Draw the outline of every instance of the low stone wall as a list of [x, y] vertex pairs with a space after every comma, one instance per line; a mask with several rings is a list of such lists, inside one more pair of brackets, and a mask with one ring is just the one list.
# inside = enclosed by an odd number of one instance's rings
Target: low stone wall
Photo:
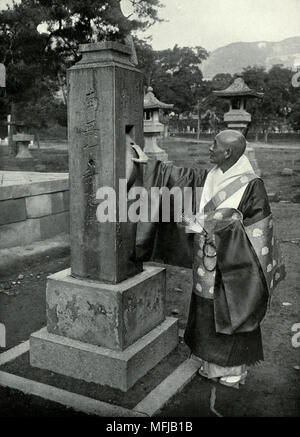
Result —
[[69, 185], [68, 174], [11, 172], [0, 172], [0, 249], [26, 245], [36, 241], [44, 240], [65, 232], [69, 232]]

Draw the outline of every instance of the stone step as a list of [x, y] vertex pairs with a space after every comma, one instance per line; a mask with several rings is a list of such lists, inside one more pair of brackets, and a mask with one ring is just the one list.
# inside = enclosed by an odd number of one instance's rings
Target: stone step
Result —
[[149, 332], [123, 351], [114, 351], [110, 349], [93, 345], [50, 333], [44, 328], [32, 334], [30, 338], [30, 366], [36, 367], [78, 379], [119, 389], [126, 392], [142, 377], [170, 353], [178, 345], [178, 332], [177, 319], [167, 317], [164, 322]]

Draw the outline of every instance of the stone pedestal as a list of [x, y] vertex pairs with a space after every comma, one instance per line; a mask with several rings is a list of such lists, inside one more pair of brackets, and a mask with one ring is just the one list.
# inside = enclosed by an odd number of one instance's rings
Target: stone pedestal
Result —
[[257, 162], [254, 148], [251, 145], [251, 143], [247, 143], [245, 154], [248, 158], [257, 176], [261, 176], [262, 173], [261, 170], [260, 170]]
[[148, 265], [141, 273], [116, 285], [72, 278], [69, 269], [50, 276], [48, 280], [46, 296], [47, 312], [47, 327], [33, 334], [30, 339], [30, 362], [32, 366], [45, 369], [84, 380], [106, 385], [126, 391], [176, 347], [178, 342], [177, 319], [164, 317], [165, 290], [165, 269]]
[[162, 138], [162, 134], [164, 130], [164, 126], [160, 123], [151, 123], [145, 120], [144, 125], [144, 139], [145, 145], [144, 150], [148, 157], [152, 159], [163, 161], [168, 161], [168, 154], [162, 149], [158, 146], [157, 141], [160, 138]]
[[164, 320], [165, 282], [165, 270], [157, 267], [148, 267], [141, 273], [118, 284], [105, 284], [100, 282], [71, 278], [69, 269], [50, 276], [47, 283], [46, 299], [47, 313], [47, 326], [48, 332], [116, 350], [123, 350]]
[[157, 137], [159, 137], [161, 137], [159, 133], [156, 138], [152, 133], [149, 137], [146, 132], [145, 130], [145, 146], [144, 150], [147, 155], [150, 159], [159, 160], [164, 162], [168, 161], [168, 154], [162, 149], [157, 145]]
[[16, 158], [19, 159], [33, 159], [33, 158], [29, 150], [29, 145], [32, 140], [33, 142], [34, 136], [32, 135], [25, 134], [23, 133], [18, 133], [20, 134], [13, 135], [13, 141], [16, 142], [17, 146], [17, 153]]

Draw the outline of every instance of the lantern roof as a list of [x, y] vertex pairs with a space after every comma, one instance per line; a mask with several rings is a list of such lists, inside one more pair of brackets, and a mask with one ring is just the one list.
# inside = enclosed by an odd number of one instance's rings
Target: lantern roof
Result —
[[253, 98], [263, 98], [264, 93], [260, 92], [258, 92], [252, 89], [245, 83], [243, 78], [241, 77], [237, 77], [234, 81], [227, 89], [218, 91], [213, 91], [214, 94], [220, 97], [224, 97], [225, 98], [243, 96]]
[[174, 106], [174, 104], [167, 104], [160, 101], [156, 98], [153, 92], [153, 89], [150, 85], [147, 90], [147, 92], [144, 96], [144, 109], [172, 109]]

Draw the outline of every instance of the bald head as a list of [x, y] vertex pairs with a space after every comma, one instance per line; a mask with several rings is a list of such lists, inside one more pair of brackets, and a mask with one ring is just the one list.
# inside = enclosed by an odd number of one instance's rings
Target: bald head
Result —
[[238, 131], [234, 130], [224, 130], [219, 133], [215, 138], [214, 143], [209, 149], [210, 153], [210, 160], [217, 165], [222, 168], [223, 167], [226, 169], [230, 168], [241, 157], [245, 151], [246, 147], [246, 140], [242, 133]]
[[246, 140], [244, 136], [241, 132], [234, 130], [224, 130], [219, 133], [216, 137], [216, 141], [220, 143], [223, 147], [225, 149], [231, 149], [232, 154], [235, 159], [239, 159], [242, 154], [243, 154], [246, 148]]

